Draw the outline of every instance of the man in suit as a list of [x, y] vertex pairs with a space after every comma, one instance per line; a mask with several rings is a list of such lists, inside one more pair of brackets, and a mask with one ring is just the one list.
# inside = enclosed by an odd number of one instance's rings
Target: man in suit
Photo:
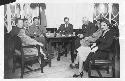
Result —
[[85, 17], [83, 19], [82, 31], [83, 29], [82, 33], [83, 31], [83, 36], [86, 37], [90, 36], [95, 32], [96, 32], [98, 28], [99, 27], [95, 26], [95, 24], [91, 22]]
[[12, 26], [12, 29], [9, 34], [13, 37], [13, 36], [17, 36], [20, 30], [20, 27], [24, 26], [23, 25], [23, 19], [19, 18], [18, 17], [15, 21], [16, 26]]
[[46, 32], [46, 28], [41, 26], [39, 23], [39, 18], [38, 17], [34, 17], [33, 20], [33, 24], [29, 27], [28, 34], [27, 35], [31, 37], [32, 37], [39, 42], [43, 42], [41, 43], [45, 44], [45, 37], [44, 36]]
[[[7, 70], [7, 72], [12, 70], [13, 64], [13, 58], [14, 50], [16, 49], [20, 50], [21, 44], [20, 42], [15, 42], [19, 39], [15, 39], [19, 33], [20, 31], [20, 29], [23, 25], [23, 19], [18, 18], [15, 20], [16, 26], [13, 26], [12, 29], [8, 34], [7, 32], [7, 28], [6, 30], [5, 28], [6, 32], [4, 36], [4, 57], [5, 69], [4, 67], [5, 71], [6, 72]], [[5, 76], [6, 74], [5, 72]]]
[[102, 59], [103, 60], [108, 59], [109, 53], [110, 50], [111, 52], [111, 48], [113, 40], [113, 31], [109, 29], [109, 22], [105, 20], [104, 19], [101, 23], [101, 28], [103, 31], [102, 35], [96, 42], [96, 44], [92, 44], [94, 45], [90, 48], [95, 49], [93, 48], [99, 49], [94, 53], [90, 53], [87, 58], [84, 65], [84, 68], [87, 72], [88, 70], [89, 65], [88, 67], [88, 65], [90, 60], [97, 60]]
[[[101, 27], [96, 25], [98, 24], [96, 23], [97, 22], [93, 23], [89, 21], [87, 21], [89, 20], [85, 17], [84, 16], [82, 21], [83, 21], [82, 29], [81, 33], [83, 34], [79, 35], [81, 36], [77, 38], [75, 42], [76, 42], [75, 48], [76, 46], [75, 50], [76, 49], [79, 47], [80, 47], [81, 43], [80, 45], [80, 40], [83, 38], [86, 37], [91, 37], [95, 35], [93, 34], [99, 34], [97, 33], [100, 28]], [[90, 39], [91, 41], [91, 38]], [[81, 38], [81, 39], [80, 39], [80, 38]]]
[[73, 25], [69, 23], [69, 19], [70, 18], [66, 17], [64, 19], [64, 24], [61, 24], [58, 30], [59, 33], [67, 36], [73, 34]]
[[14, 40], [14, 45], [16, 49], [20, 50], [21, 48], [20, 49], [21, 43], [18, 42], [18, 39], [16, 39], [18, 34], [19, 34], [19, 33], [23, 26], [23, 23], [24, 19], [18, 18], [15, 20], [16, 26], [12, 28], [12, 31], [11, 29], [10, 33], [12, 37], [12, 40]]
[[24, 21], [24, 26], [23, 27], [25, 30], [26, 35], [30, 36], [28, 35], [29, 33], [29, 26], [28, 19], [25, 18]]
[[[69, 23], [69, 19], [70, 18], [66, 17], [64, 19], [64, 24], [61, 24], [58, 30], [56, 31], [62, 35], [69, 36], [73, 34], [73, 25]], [[67, 53], [68, 53], [70, 49], [69, 48], [70, 44], [67, 42], [65, 43], [64, 44], [64, 50], [63, 54], [64, 52], [66, 57], [67, 57]], [[61, 56], [59, 53], [57, 60], [59, 61], [60, 60], [60, 56]]]

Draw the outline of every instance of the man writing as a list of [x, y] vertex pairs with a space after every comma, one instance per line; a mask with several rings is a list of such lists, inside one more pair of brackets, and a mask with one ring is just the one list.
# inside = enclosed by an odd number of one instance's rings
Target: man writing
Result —
[[69, 23], [69, 19], [70, 18], [66, 17], [64, 19], [64, 24], [61, 24], [58, 30], [58, 32], [61, 32], [59, 33], [67, 36], [73, 34], [73, 25]]

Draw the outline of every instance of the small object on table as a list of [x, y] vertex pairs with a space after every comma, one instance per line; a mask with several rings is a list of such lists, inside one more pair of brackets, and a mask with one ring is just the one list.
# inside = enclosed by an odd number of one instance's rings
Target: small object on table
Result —
[[55, 38], [57, 34], [55, 33], [57, 32], [54, 32], [54, 36]]
[[64, 37], [66, 36], [62, 34], [62, 37]]
[[73, 36], [75, 36], [75, 32], [73, 32]]

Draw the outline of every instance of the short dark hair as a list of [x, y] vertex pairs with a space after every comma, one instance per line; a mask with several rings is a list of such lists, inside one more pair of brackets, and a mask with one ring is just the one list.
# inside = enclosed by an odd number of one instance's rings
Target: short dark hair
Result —
[[110, 24], [109, 20], [104, 19], [100, 22], [102, 23], [103, 22], [107, 24], [107, 26], [110, 26]]
[[17, 24], [19, 20], [22, 20], [24, 23], [24, 19], [18, 18], [15, 19], [15, 24]]
[[69, 21], [69, 18], [68, 17], [64, 17], [64, 22], [67, 18]]
[[36, 19], [40, 20], [39, 19], [38, 17], [34, 17], [33, 20], [34, 21]]

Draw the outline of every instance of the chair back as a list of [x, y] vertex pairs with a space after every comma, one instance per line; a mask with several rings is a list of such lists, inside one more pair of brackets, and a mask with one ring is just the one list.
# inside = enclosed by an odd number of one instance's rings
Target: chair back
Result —
[[15, 49], [20, 50], [21, 50], [22, 44], [21, 38], [17, 36], [15, 36], [13, 37], [14, 43], [14, 45]]

